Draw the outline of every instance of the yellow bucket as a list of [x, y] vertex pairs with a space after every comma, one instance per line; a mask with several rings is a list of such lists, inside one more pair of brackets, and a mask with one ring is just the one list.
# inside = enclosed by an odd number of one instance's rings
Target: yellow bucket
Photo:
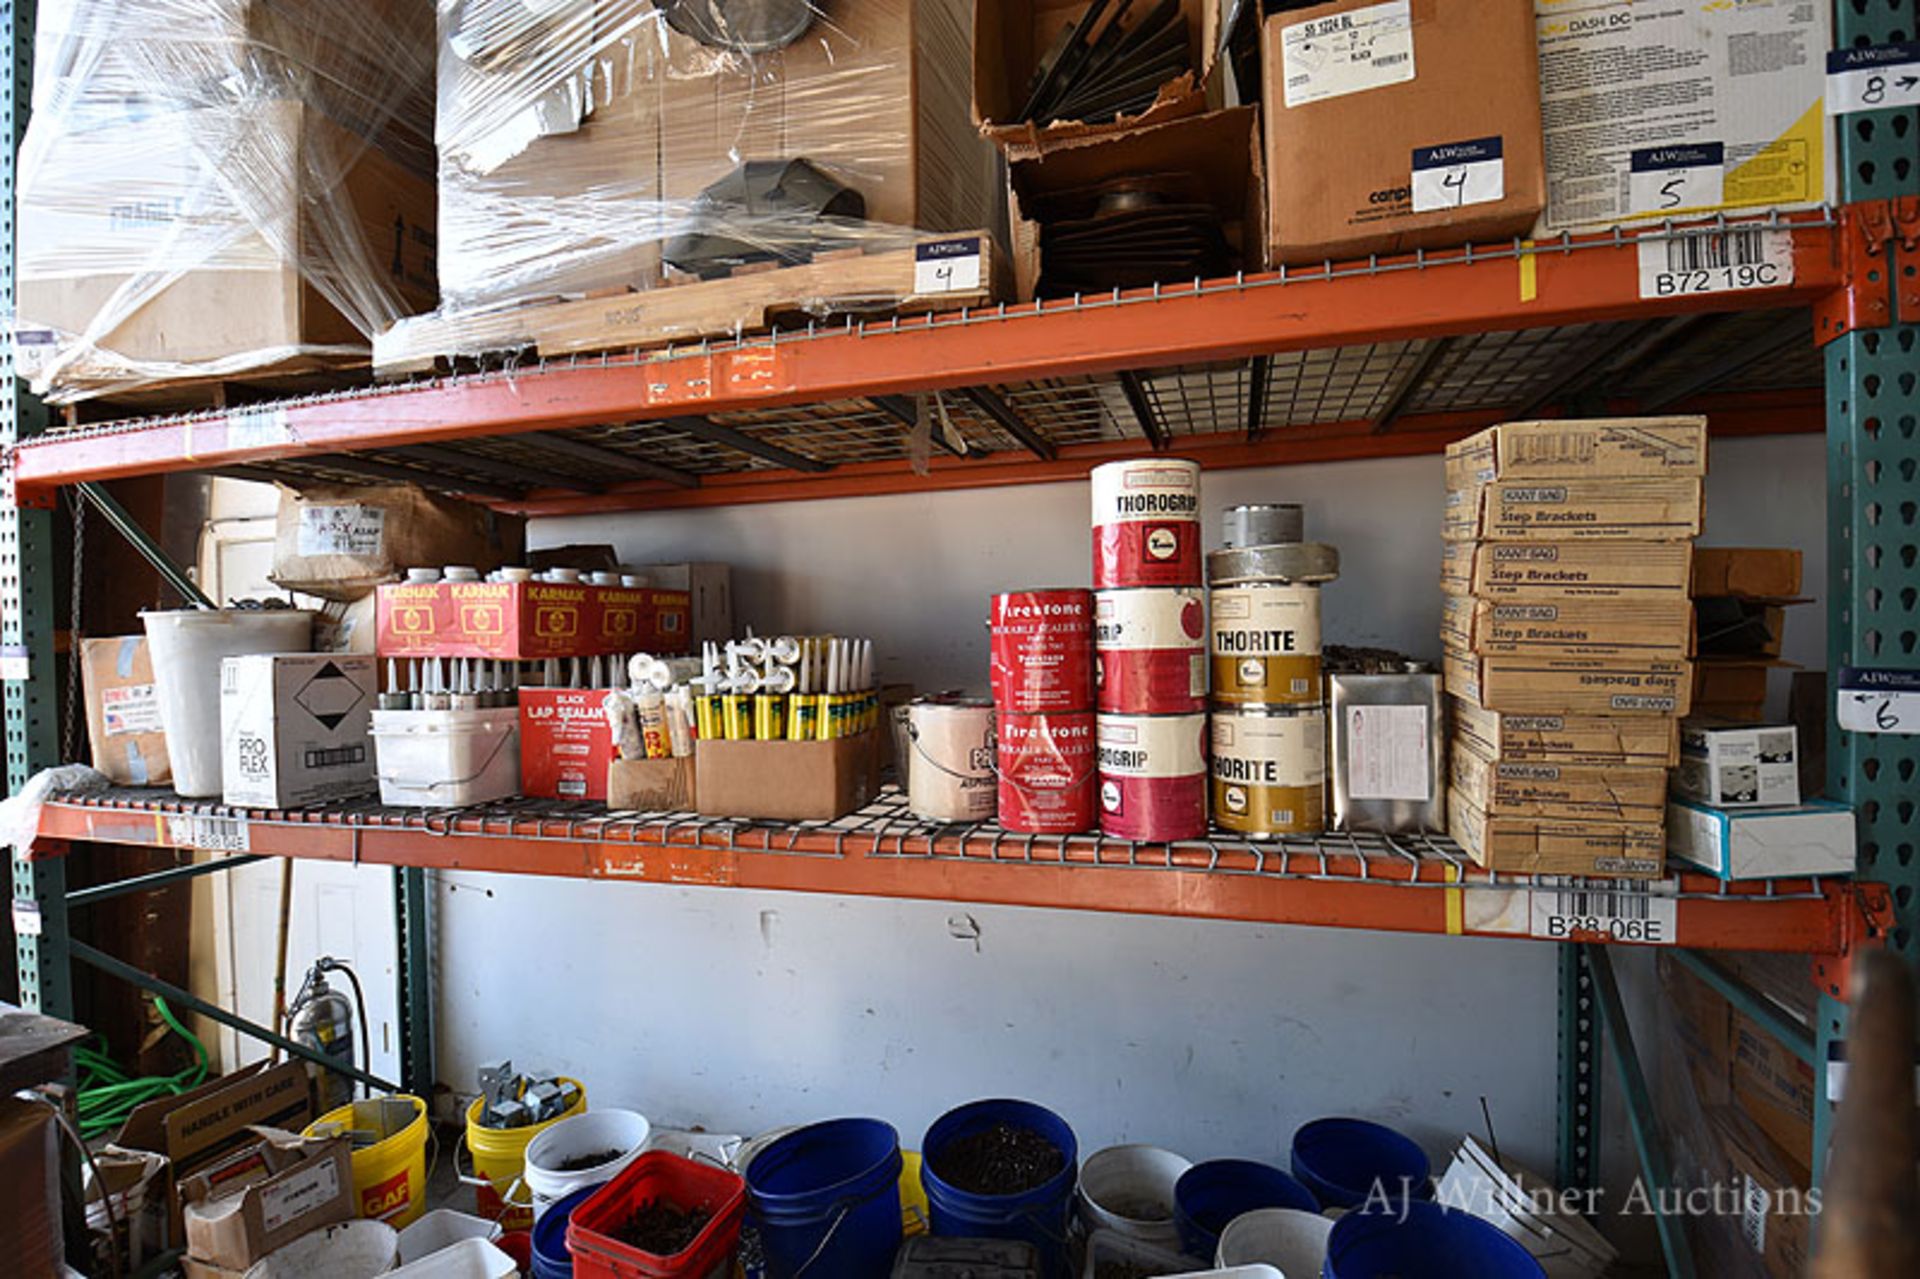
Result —
[[[398, 1095], [356, 1101], [325, 1114], [305, 1129], [308, 1136], [324, 1135], [329, 1126], [385, 1132], [374, 1144], [352, 1150], [351, 1171], [358, 1216], [384, 1222], [398, 1230], [416, 1220], [426, 1209], [426, 1150], [428, 1138], [427, 1104], [412, 1095]], [[382, 1107], [391, 1102], [409, 1103], [412, 1117], [399, 1125], [387, 1121]]]
[[930, 1219], [928, 1201], [921, 1178], [922, 1156], [920, 1152], [902, 1149], [902, 1170], [899, 1183], [903, 1212], [903, 1231], [908, 1236], [925, 1233], [929, 1228]]
[[480, 1123], [485, 1098], [476, 1097], [466, 1113], [465, 1146], [472, 1159], [473, 1177], [462, 1175], [460, 1179], [475, 1188], [478, 1216], [499, 1222], [504, 1231], [529, 1229], [533, 1222], [531, 1190], [521, 1181], [526, 1148], [536, 1136], [561, 1120], [584, 1112], [587, 1106], [586, 1089], [576, 1081], [562, 1078], [559, 1082], [574, 1083], [578, 1091], [575, 1103], [560, 1115], [544, 1122], [508, 1129], [489, 1128]]

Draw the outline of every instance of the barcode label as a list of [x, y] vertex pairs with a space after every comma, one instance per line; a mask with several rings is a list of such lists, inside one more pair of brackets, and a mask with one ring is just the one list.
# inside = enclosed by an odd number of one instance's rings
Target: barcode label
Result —
[[1638, 245], [1640, 297], [1658, 298], [1782, 287], [1793, 284], [1794, 272], [1791, 231], [1773, 228], [1744, 228], [1668, 238], [1646, 237]]
[[250, 852], [249, 824], [246, 819], [195, 814], [168, 815], [167, 824], [168, 843], [177, 847], [223, 852]]
[[1530, 934], [1535, 937], [1556, 940], [1588, 939], [1662, 945], [1674, 944], [1677, 932], [1677, 902], [1673, 895], [1673, 881], [1571, 878], [1559, 887], [1535, 889], [1532, 894]]

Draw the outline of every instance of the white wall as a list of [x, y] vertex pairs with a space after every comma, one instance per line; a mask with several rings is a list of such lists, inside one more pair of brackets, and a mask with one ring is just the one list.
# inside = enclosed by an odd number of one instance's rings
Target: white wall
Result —
[[[1479, 1130], [1479, 1096], [1489, 1097], [1502, 1146], [1541, 1169], [1552, 1168], [1556, 1050], [1554, 951], [1544, 946], [984, 907], [445, 874], [439, 878], [440, 1077], [469, 1090], [477, 1063], [504, 1055], [580, 1074], [600, 1101], [633, 1104], [658, 1120], [742, 1131], [845, 1112], [885, 1116], [914, 1141], [933, 1117], [958, 1100], [1010, 1092], [1059, 1107], [1089, 1150], [1122, 1139], [1158, 1141], [1191, 1155], [1282, 1155], [1293, 1126], [1316, 1115], [1346, 1111], [1397, 1121], [1437, 1154], [1463, 1129]], [[983, 684], [985, 596], [998, 589], [1089, 581], [1085, 485], [1067, 484], [990, 491], [539, 521], [533, 542], [613, 541], [626, 561], [717, 559], [735, 564], [738, 620], [766, 630], [821, 628], [876, 635], [885, 676], [932, 687]], [[1209, 474], [1206, 528], [1217, 543], [1218, 508], [1237, 501], [1296, 500], [1307, 503], [1310, 536], [1340, 545], [1345, 572], [1325, 597], [1327, 638], [1436, 653], [1440, 464], [1424, 458]], [[1817, 436], [1716, 443], [1707, 541], [1807, 547], [1810, 594], [1823, 588], [1823, 450]], [[1818, 609], [1794, 614], [1788, 655], [1818, 666], [1824, 643]], [[979, 924], [980, 943], [956, 938], [949, 921], [966, 914]], [[1614, 1103], [1609, 1168], [1626, 1167]], [[1645, 965], [1626, 961], [1622, 980], [1642, 989]]]

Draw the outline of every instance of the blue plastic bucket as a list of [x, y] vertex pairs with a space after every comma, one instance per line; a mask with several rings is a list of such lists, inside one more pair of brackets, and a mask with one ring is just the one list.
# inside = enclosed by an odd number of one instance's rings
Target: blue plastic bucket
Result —
[[1433, 1195], [1430, 1161], [1424, 1151], [1409, 1138], [1383, 1125], [1354, 1118], [1326, 1118], [1309, 1123], [1297, 1131], [1292, 1142], [1290, 1166], [1294, 1176], [1316, 1195], [1324, 1208], [1357, 1208], [1368, 1201], [1427, 1200]]
[[1269, 1208], [1284, 1208], [1318, 1213], [1321, 1207], [1312, 1192], [1282, 1170], [1256, 1161], [1237, 1159], [1216, 1159], [1193, 1165], [1175, 1184], [1175, 1220], [1184, 1253], [1194, 1257], [1214, 1258], [1221, 1235], [1232, 1220], [1247, 1212]]
[[[1071, 1128], [1061, 1117], [1034, 1103], [1010, 1099], [974, 1101], [945, 1113], [928, 1129], [922, 1144], [922, 1179], [928, 1200], [931, 1233], [937, 1236], [1023, 1240], [1037, 1247], [1047, 1274], [1066, 1275], [1069, 1265], [1067, 1230], [1073, 1189], [1077, 1180], [1077, 1143]], [[1002, 1124], [1033, 1131], [1054, 1145], [1065, 1157], [1061, 1171], [1039, 1186], [1017, 1194], [983, 1195], [964, 1191], [941, 1180], [937, 1171], [948, 1148], [955, 1142]]]
[[573, 1279], [572, 1257], [567, 1241], [567, 1232], [573, 1210], [604, 1187], [595, 1185], [573, 1192], [552, 1204], [534, 1225], [531, 1237], [531, 1279]]
[[886, 1279], [903, 1234], [899, 1184], [902, 1161], [897, 1130], [876, 1119], [844, 1118], [808, 1125], [780, 1138], [755, 1155], [746, 1170], [749, 1218], [758, 1233], [768, 1279]]
[[1352, 1212], [1340, 1217], [1331, 1233], [1321, 1279], [1544, 1279], [1543, 1267], [1524, 1247], [1491, 1224], [1465, 1212], [1432, 1202], [1409, 1202]]

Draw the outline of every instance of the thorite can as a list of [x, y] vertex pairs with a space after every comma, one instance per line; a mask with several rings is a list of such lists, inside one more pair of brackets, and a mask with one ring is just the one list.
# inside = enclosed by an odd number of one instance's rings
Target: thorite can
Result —
[[1203, 710], [1207, 685], [1206, 610], [1202, 592], [1196, 588], [1132, 588], [1096, 592], [1094, 632], [1098, 709], [1104, 712], [1138, 714], [1185, 714]]
[[1204, 714], [1155, 716], [1102, 714], [1098, 718], [1098, 742], [1100, 823], [1103, 834], [1128, 840], [1160, 842], [1199, 838], [1206, 833], [1206, 752], [1207, 718]]
[[1212, 715], [1211, 799], [1215, 824], [1253, 840], [1289, 834], [1312, 834], [1323, 830], [1326, 759], [1326, 727], [1324, 713], [1318, 709], [1216, 711]]
[[1103, 464], [1092, 471], [1093, 581], [1096, 589], [1148, 586], [1198, 586], [1202, 580], [1199, 515], [1200, 469], [1197, 463], [1180, 459], [1148, 458]]
[[1315, 586], [1274, 583], [1214, 589], [1211, 599], [1212, 694], [1215, 702], [1236, 705], [1318, 706], [1322, 701], [1320, 617], [1319, 589]]
[[1087, 712], [1039, 715], [1002, 713], [997, 714], [1000, 824], [1008, 831], [1055, 834], [1083, 832], [1094, 827], [1095, 734], [1093, 714]]
[[990, 627], [990, 673], [993, 701], [1001, 710], [1021, 714], [1089, 711], [1094, 704], [1092, 677], [1092, 596], [1081, 588], [1004, 593], [992, 597]]

